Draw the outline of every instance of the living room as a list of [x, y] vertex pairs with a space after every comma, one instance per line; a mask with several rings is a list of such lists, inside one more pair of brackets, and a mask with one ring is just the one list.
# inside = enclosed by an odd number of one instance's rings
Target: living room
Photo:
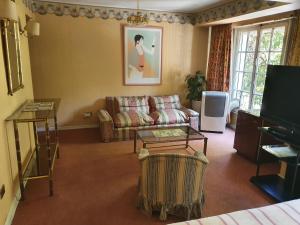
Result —
[[[219, 216], [219, 221], [210, 224], [256, 224], [230, 221], [231, 212], [266, 206], [287, 207], [273, 204], [299, 198], [299, 194], [288, 198], [267, 192], [256, 178], [258, 148], [261, 142], [259, 127], [267, 126], [259, 114], [262, 106], [268, 64], [290, 66], [299, 72], [300, 60], [300, 4], [298, 0], [274, 1], [255, 0], [155, 1], [133, 0], [128, 1], [22, 0], [1, 0], [0, 7], [1, 34], [0, 69], [1, 136], [0, 147], [0, 224], [149, 224], [168, 224], [200, 218], [205, 219], [184, 223], [206, 224], [205, 218]], [[137, 209], [142, 171], [141, 164], [149, 155], [184, 153], [201, 163], [201, 188], [198, 213], [194, 213], [194, 202], [189, 216], [185, 216], [186, 210], [173, 211], [165, 207], [152, 208], [149, 198]], [[54, 153], [46, 156], [48, 173], [25, 177], [38, 165], [39, 142], [45, 142], [47, 147], [54, 139], [57, 144]], [[261, 174], [277, 173], [281, 176], [292, 173], [288, 162], [278, 161], [262, 166]], [[287, 214], [292, 213], [291, 219], [280, 218], [288, 224], [300, 224], [300, 203], [292, 201], [289, 209], [284, 208]], [[205, 111], [205, 99], [209, 100], [210, 91], [217, 91], [223, 98], [220, 103]], [[206, 111], [216, 115], [218, 110], [224, 112], [219, 120], [207, 123], [212, 129], [206, 127]], [[197, 83], [196, 94], [190, 88], [188, 77]], [[258, 214], [259, 224], [278, 224], [273, 220], [266, 222]], [[38, 110], [55, 112], [48, 115], [36, 113]], [[283, 215], [274, 209], [271, 214], [276, 216]], [[158, 191], [158, 195], [167, 195], [166, 191]], [[269, 144], [279, 144], [271, 140]], [[183, 140], [179, 138], [187, 134]]]

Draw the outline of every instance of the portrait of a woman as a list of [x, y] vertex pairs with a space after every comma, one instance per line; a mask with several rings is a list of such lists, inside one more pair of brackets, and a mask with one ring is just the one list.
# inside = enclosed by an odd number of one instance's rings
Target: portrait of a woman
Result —
[[154, 39], [151, 46], [151, 50], [146, 47], [143, 43], [144, 43], [144, 38], [142, 35], [138, 34], [134, 36], [135, 46], [138, 56], [138, 63], [136, 67], [138, 71], [142, 72], [144, 71], [145, 63], [145, 58], [144, 54], [147, 53], [145, 54], [153, 55], [154, 54], [155, 46], [155, 41]]
[[161, 29], [158, 29], [158, 31], [153, 30], [154, 28], [135, 28], [130, 27], [129, 29], [134, 29], [125, 33], [125, 47], [125, 63], [125, 84], [154, 84], [160, 82], [161, 62], [161, 32], [160, 34]]

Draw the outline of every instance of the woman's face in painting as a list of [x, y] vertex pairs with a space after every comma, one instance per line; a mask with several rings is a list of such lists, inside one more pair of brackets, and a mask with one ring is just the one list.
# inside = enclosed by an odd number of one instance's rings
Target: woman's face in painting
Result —
[[143, 44], [143, 38], [142, 38], [137, 42], [137, 46], [138, 45], [142, 46]]

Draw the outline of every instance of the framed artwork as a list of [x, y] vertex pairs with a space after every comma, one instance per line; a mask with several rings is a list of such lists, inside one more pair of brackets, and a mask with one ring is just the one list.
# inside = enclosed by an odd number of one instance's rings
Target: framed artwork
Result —
[[7, 81], [8, 94], [11, 95], [20, 89], [24, 87], [23, 82], [22, 68], [21, 59], [20, 45], [19, 28], [18, 23], [14, 21], [9, 21], [4, 20], [0, 21], [1, 25], [0, 30], [1, 30], [0, 34], [2, 39], [3, 54]]
[[140, 27], [124, 26], [123, 35], [123, 49], [123, 54], [124, 85], [157, 85], [161, 84], [162, 74], [162, 43], [163, 29], [160, 27], [148, 26], [150, 27]]

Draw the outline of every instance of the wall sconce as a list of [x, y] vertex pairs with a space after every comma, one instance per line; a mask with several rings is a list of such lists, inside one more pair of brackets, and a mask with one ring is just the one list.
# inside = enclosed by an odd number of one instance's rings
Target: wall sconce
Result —
[[17, 21], [18, 19], [17, 13], [15, 0], [1, 0], [0, 3], [0, 19], [8, 20], [12, 20]]
[[37, 22], [31, 19], [29, 19], [26, 24], [24, 28], [25, 29], [21, 29], [21, 24], [20, 27], [20, 33], [21, 35], [25, 33], [25, 31], [27, 32], [27, 36], [30, 37], [39, 36], [40, 34], [40, 23]]

